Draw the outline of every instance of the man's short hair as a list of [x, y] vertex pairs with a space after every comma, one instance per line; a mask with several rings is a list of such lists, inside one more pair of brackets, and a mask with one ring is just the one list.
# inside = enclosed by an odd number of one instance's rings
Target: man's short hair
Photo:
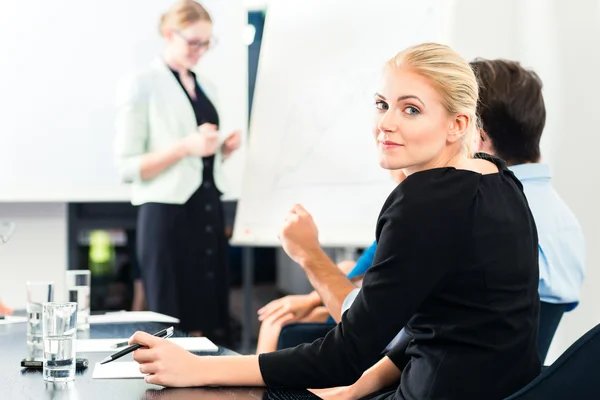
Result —
[[478, 112], [483, 129], [492, 142], [496, 155], [511, 165], [533, 162], [538, 162], [540, 158], [540, 140], [545, 125], [546, 113], [542, 92], [542, 82], [538, 75], [533, 71], [523, 68], [518, 62], [505, 60], [492, 60], [476, 59], [470, 63], [478, 80], [479, 88], [479, 99]]

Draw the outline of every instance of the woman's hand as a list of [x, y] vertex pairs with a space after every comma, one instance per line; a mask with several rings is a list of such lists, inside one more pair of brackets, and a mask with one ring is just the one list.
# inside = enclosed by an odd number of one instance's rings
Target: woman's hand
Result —
[[368, 395], [390, 386], [397, 382], [400, 378], [401, 372], [391, 360], [386, 356], [362, 374], [360, 378], [353, 384], [348, 386], [326, 389], [311, 389], [310, 391], [323, 399], [328, 400], [348, 399], [349, 400], [362, 398]]
[[352, 386], [342, 386], [344, 387], [339, 387], [323, 389], [309, 389], [309, 391], [316, 395], [320, 398], [324, 400], [355, 400], [359, 398], [354, 395]]
[[189, 352], [169, 341], [162, 338], [156, 337], [144, 332], [136, 332], [129, 340], [130, 344], [138, 343], [146, 347], [136, 350], [133, 354], [133, 359], [140, 364], [140, 371], [147, 375], [144, 380], [148, 383], [171, 387], [182, 387], [201, 386], [202, 369], [201, 358]]
[[228, 157], [240, 147], [241, 143], [241, 130], [236, 130], [229, 135], [225, 140], [221, 148], [221, 151], [224, 158]]
[[256, 349], [256, 355], [276, 351], [279, 338], [283, 326], [294, 321], [294, 315], [290, 313], [279, 316], [275, 319], [271, 317], [263, 320], [260, 327]]
[[[215, 154], [219, 145], [219, 135], [216, 129], [210, 129], [204, 125], [212, 125], [210, 124], [204, 124], [200, 127], [198, 132], [193, 132], [181, 140], [181, 142], [186, 156], [207, 157]], [[200, 128], [204, 127], [204, 129]]]
[[261, 321], [271, 317], [276, 321], [279, 317], [289, 313], [293, 314], [295, 320], [301, 319], [307, 316], [315, 307], [315, 305], [311, 298], [307, 295], [289, 295], [284, 297], [274, 300], [258, 310], [258, 319]]
[[165, 339], [153, 336], [144, 332], [136, 332], [129, 340], [129, 344], [138, 343], [146, 348], [137, 349], [133, 354], [133, 358], [140, 364], [140, 371], [146, 375], [145, 382], [170, 387], [217, 386], [266, 386], [262, 376], [257, 356], [196, 356], [171, 342]]
[[329, 312], [326, 307], [322, 306], [317, 306], [319, 307], [314, 308], [307, 316], [301, 319], [301, 322], [326, 322], [327, 320], [330, 316]]

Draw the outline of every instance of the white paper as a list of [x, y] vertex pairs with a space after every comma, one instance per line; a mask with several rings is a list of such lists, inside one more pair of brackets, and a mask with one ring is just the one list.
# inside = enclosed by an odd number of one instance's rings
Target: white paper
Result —
[[0, 319], [0, 325], [4, 325], [20, 323], [26, 323], [27, 321], [27, 317], [17, 316], [5, 316], [4, 319]]
[[132, 362], [122, 362], [114, 361], [103, 365], [99, 363], [95, 364], [94, 370], [92, 378], [95, 379], [121, 379], [140, 378], [144, 378], [145, 375], [140, 372], [138, 363], [134, 361]]
[[[129, 338], [122, 338], [118, 339], [85, 339], [76, 341], [76, 349], [77, 353], [100, 352], [115, 352], [124, 348], [124, 347], [115, 348], [115, 345], [122, 342], [127, 342]], [[206, 337], [189, 337], [185, 338], [169, 338], [168, 340], [180, 346], [186, 350], [191, 351], [216, 352], [218, 351], [218, 347]]]
[[177, 318], [155, 312], [145, 311], [134, 312], [124, 311], [118, 311], [116, 312], [110, 312], [100, 315], [90, 315], [88, 320], [90, 324], [126, 323], [131, 322], [152, 322], [175, 323], [175, 324], [181, 322]]

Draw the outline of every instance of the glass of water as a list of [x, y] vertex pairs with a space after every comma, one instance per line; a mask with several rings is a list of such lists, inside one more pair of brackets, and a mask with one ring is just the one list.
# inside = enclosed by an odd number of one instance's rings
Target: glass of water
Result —
[[67, 297], [68, 301], [77, 303], [78, 308], [77, 311], [77, 328], [81, 331], [89, 330], [90, 326], [88, 321], [90, 313], [90, 289], [91, 275], [90, 270], [69, 270], [66, 272], [67, 280], [66, 285], [68, 293]]
[[45, 303], [43, 306], [43, 374], [44, 380], [51, 382], [64, 382], [74, 380], [76, 364], [76, 351], [75, 344], [77, 329], [77, 303], [71, 302], [66, 303]]
[[42, 282], [35, 282], [29, 281], [26, 283], [27, 287], [27, 342], [31, 358], [42, 358], [43, 341], [42, 320], [43, 304], [54, 300], [53, 294], [54, 290], [54, 283], [50, 281]]

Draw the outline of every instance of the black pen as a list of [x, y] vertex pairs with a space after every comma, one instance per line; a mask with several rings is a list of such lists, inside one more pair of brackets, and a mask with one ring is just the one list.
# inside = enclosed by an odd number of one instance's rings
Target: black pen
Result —
[[[136, 343], [122, 350], [107, 357], [100, 362], [100, 364], [105, 364], [109, 362], [113, 361], [138, 349], [145, 346]], [[157, 332], [153, 336], [164, 338], [168, 338], [172, 336], [174, 328], [170, 327]]]
[[126, 342], [122, 342], [112, 345], [111, 347], [115, 348], [119, 348], [125, 346], [127, 346], [129, 344], [126, 340]]

